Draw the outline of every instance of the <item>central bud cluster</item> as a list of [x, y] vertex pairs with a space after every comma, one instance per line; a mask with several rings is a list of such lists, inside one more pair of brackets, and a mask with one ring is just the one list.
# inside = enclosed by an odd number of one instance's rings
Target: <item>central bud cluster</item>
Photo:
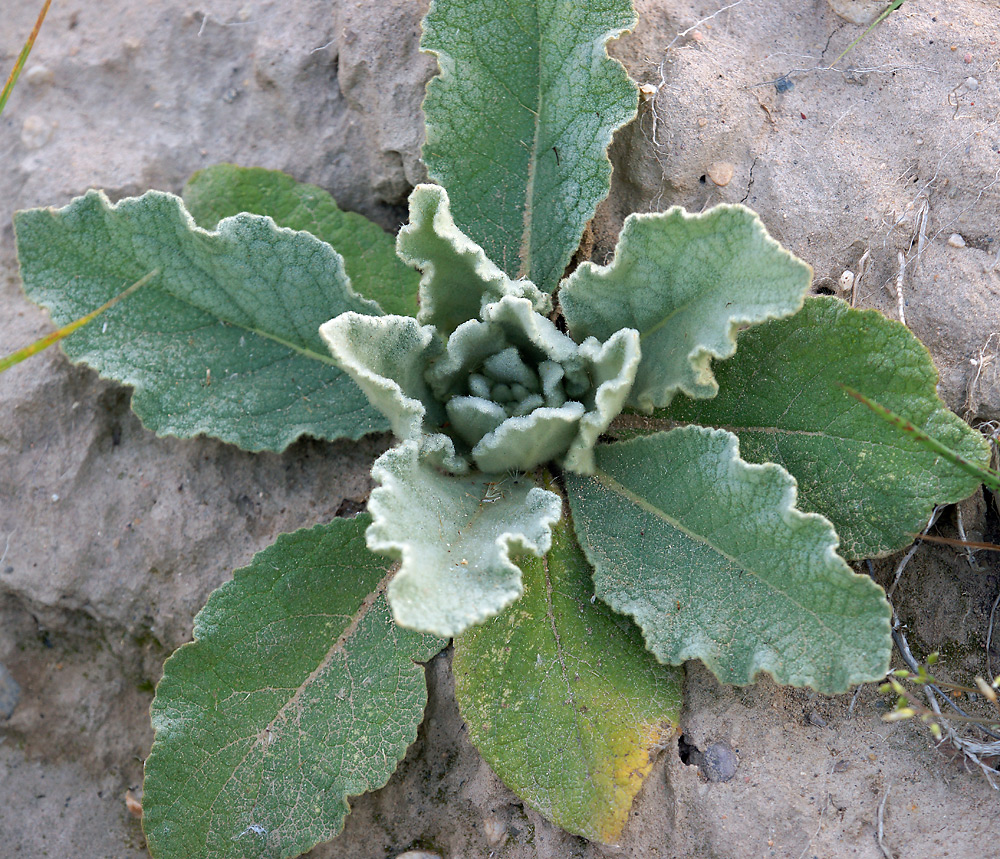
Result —
[[637, 352], [637, 344], [620, 342], [601, 344], [594, 338], [580, 345], [558, 330], [551, 321], [534, 310], [531, 300], [509, 295], [482, 308], [481, 317], [461, 324], [448, 339], [445, 354], [432, 364], [425, 377], [436, 399], [444, 405], [448, 424], [442, 428], [482, 471], [500, 471], [512, 468], [528, 470], [545, 461], [561, 459], [576, 446], [590, 447], [592, 432], [583, 428], [589, 423], [603, 430], [609, 419], [598, 405], [598, 390], [607, 383], [627, 391], [631, 374], [621, 379], [622, 363], [631, 364], [624, 353]]

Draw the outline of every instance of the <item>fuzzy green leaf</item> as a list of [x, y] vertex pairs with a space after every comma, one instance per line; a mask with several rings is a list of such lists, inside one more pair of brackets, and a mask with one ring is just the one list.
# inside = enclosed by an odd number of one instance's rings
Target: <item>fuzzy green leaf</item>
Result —
[[111, 205], [102, 192], [91, 191], [61, 209], [33, 209], [14, 216], [21, 274], [28, 297], [49, 309], [57, 326], [90, 312], [154, 269], [161, 273], [126, 301], [105, 312], [99, 324], [84, 327], [62, 342], [67, 355], [110, 378], [135, 387], [131, 405], [147, 427], [160, 434], [188, 437], [204, 433], [251, 450], [282, 450], [304, 433], [325, 439], [354, 438], [386, 428], [386, 421], [371, 408], [353, 382], [336, 367], [318, 333], [320, 323], [344, 311], [379, 314], [377, 306], [352, 292], [337, 253], [310, 234], [277, 228], [270, 219], [246, 214], [222, 221], [214, 234], [199, 229], [176, 196], [155, 191]]
[[867, 577], [855, 574], [836, 553], [837, 537], [830, 523], [820, 515], [795, 509], [795, 480], [779, 466], [749, 464], [739, 458], [737, 437], [725, 431], [685, 426], [673, 431], [596, 448], [597, 472], [593, 479], [567, 475], [570, 503], [579, 540], [595, 569], [595, 593], [618, 611], [634, 617], [644, 633], [647, 647], [662, 661], [674, 665], [692, 658], [701, 659], [723, 683], [748, 684], [763, 670], [781, 684], [810, 686], [827, 694], [845, 692], [852, 684], [879, 679], [887, 672], [891, 650], [890, 609], [881, 589]]
[[386, 313], [415, 316], [417, 311], [418, 275], [395, 255], [394, 238], [362, 215], [342, 211], [328, 192], [316, 186], [303, 183], [280, 171], [218, 164], [197, 172], [186, 183], [182, 195], [186, 206], [198, 225], [207, 230], [213, 230], [221, 219], [245, 212], [271, 217], [279, 226], [308, 232], [331, 245], [341, 256], [353, 289], [361, 295], [377, 302]]
[[552, 293], [578, 244], [585, 226], [610, 188], [611, 165], [605, 153], [614, 131], [636, 116], [638, 92], [620, 63], [607, 57], [605, 43], [635, 25], [635, 14], [629, 0], [569, 3], [558, 0], [488, 0], [471, 4], [463, 0], [434, 0], [424, 22], [423, 49], [436, 55], [442, 72], [429, 83], [424, 104], [427, 130], [423, 156], [431, 177], [451, 191], [456, 222], [512, 277], [526, 276], [545, 291]]
[[356, 382], [374, 407], [387, 417], [394, 433], [401, 439], [416, 438], [422, 431], [428, 415], [433, 423], [440, 424], [445, 418], [444, 410], [434, 397], [425, 379], [425, 374], [431, 361], [444, 351], [444, 345], [432, 326], [422, 325], [410, 316], [371, 316], [350, 312], [325, 322], [320, 328], [320, 333], [338, 364]]
[[397, 239], [397, 249], [400, 258], [421, 271], [419, 322], [435, 326], [445, 337], [466, 320], [477, 318], [484, 304], [499, 300], [507, 295], [528, 298], [536, 312], [548, 314], [552, 307], [550, 298], [527, 280], [513, 281], [487, 257], [483, 250], [456, 226], [451, 214], [449, 197], [443, 188], [433, 185], [418, 185], [410, 196], [410, 223], [402, 228]]
[[456, 696], [473, 742], [499, 777], [526, 802], [560, 827], [594, 841], [613, 844], [620, 835], [635, 796], [649, 772], [657, 752], [678, 728], [681, 704], [682, 669], [660, 665], [644, 650], [640, 632], [631, 622], [592, 600], [591, 569], [565, 520], [553, 527], [553, 545], [546, 558], [520, 557], [525, 593], [518, 603], [481, 626], [470, 629], [456, 639], [453, 663]]
[[637, 332], [628, 329], [617, 332], [604, 345], [591, 337], [579, 345], [557, 329], [552, 321], [534, 311], [528, 299], [507, 296], [482, 308], [482, 321], [471, 320], [458, 327], [447, 343], [447, 353], [429, 371], [426, 378], [438, 399], [444, 403], [457, 435], [471, 447], [469, 457], [483, 472], [497, 472], [507, 469], [530, 470], [547, 461], [559, 460], [574, 470], [588, 472], [592, 467], [592, 446], [623, 406], [640, 360]]
[[774, 321], [740, 333], [737, 355], [717, 369], [721, 393], [714, 400], [696, 402], [679, 397], [657, 417], [725, 427], [739, 435], [742, 456], [750, 462], [778, 462], [797, 478], [800, 508], [820, 513], [832, 521], [841, 539], [841, 553], [850, 558], [878, 557], [902, 548], [924, 527], [935, 505], [959, 501], [974, 492], [980, 482], [878, 417], [837, 385], [848, 385], [898, 414], [975, 465], [987, 467], [991, 455], [987, 442], [941, 402], [936, 392], [937, 374], [926, 347], [904, 326], [874, 311], [853, 309], [840, 299], [810, 298], [801, 312], [789, 319]]
[[416, 442], [406, 442], [382, 455], [374, 464], [372, 474], [379, 486], [372, 491], [368, 506], [374, 521], [367, 534], [368, 548], [402, 561], [399, 572], [389, 587], [388, 597], [397, 623], [444, 637], [451, 637], [501, 611], [522, 594], [521, 571], [510, 559], [514, 550], [543, 555], [551, 545], [551, 527], [562, 515], [559, 496], [535, 486], [526, 475], [444, 475], [423, 459]]
[[676, 207], [666, 212], [628, 216], [613, 261], [606, 267], [584, 262], [568, 279], [559, 296], [571, 332], [576, 340], [592, 335], [603, 341], [620, 328], [633, 328], [640, 332], [642, 360], [628, 403], [645, 412], [667, 405], [678, 390], [698, 399], [714, 397], [719, 389], [710, 366], [713, 358], [728, 358], [736, 349], [736, 333], [741, 326], [795, 313], [801, 306], [811, 281], [811, 269], [772, 239], [756, 215], [744, 207], [726, 205], [693, 216]]
[[284, 535], [214, 593], [195, 620], [194, 641], [178, 650], [167, 662], [151, 710], [155, 741], [145, 766], [143, 825], [152, 855], [158, 859], [265, 859], [296, 856], [340, 833], [349, 810], [348, 798], [384, 785], [416, 736], [427, 697], [422, 663], [439, 651], [445, 642], [393, 626], [383, 592], [392, 574], [386, 562], [368, 553], [363, 538], [367, 515]]

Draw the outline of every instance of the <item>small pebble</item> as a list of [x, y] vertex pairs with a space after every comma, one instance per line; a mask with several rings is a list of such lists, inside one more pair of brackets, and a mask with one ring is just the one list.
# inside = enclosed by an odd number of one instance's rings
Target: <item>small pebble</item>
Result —
[[642, 100], [647, 101], [651, 100], [656, 94], [658, 90], [657, 86], [650, 84], [645, 84], [639, 87], [639, 93]]
[[499, 818], [494, 815], [490, 815], [483, 821], [483, 830], [488, 843], [492, 846], [498, 845], [507, 836], [507, 827]]
[[715, 162], [707, 169], [707, 174], [714, 184], [720, 187], [724, 187], [729, 184], [733, 177], [735, 168], [733, 164], [726, 162]]
[[38, 64], [33, 66], [24, 73], [24, 81], [33, 86], [37, 85], [50, 84], [54, 81], [54, 72], [43, 64]]
[[436, 853], [422, 850], [412, 850], [397, 855], [394, 859], [443, 859], [440, 855]]
[[140, 787], [137, 791], [127, 790], [125, 797], [125, 803], [127, 811], [136, 818], [141, 819], [143, 810], [142, 807], [142, 796], [143, 792]]
[[9, 719], [13, 713], [17, 705], [20, 698], [21, 691], [19, 686], [13, 677], [3, 664], [0, 664], [0, 719], [5, 720]]
[[700, 770], [709, 782], [726, 782], [732, 779], [736, 774], [738, 763], [736, 755], [725, 743], [715, 743], [707, 747], [701, 755]]
[[839, 287], [842, 292], [849, 292], [853, 287], [855, 280], [855, 274], [849, 270], [845, 270], [842, 274], [838, 281]]
[[966, 246], [966, 243], [964, 239], [960, 234], [954, 233], [948, 238], [947, 243], [950, 246], [956, 248], [961, 248]]
[[971, 64], [973, 61], [973, 57], [971, 53], [966, 53], [964, 57], [964, 62], [967, 64]]
[[699, 128], [704, 128], [708, 123], [707, 118], [703, 117], [698, 117], [697, 124]]
[[834, 773], [842, 773], [847, 771], [850, 767], [850, 763], [845, 760], [838, 760], [834, 765], [833, 769]]
[[828, 724], [823, 717], [815, 710], [808, 713], [808, 719], [809, 723], [817, 727], [824, 727]]
[[979, 85], [979, 81], [974, 77], [970, 77], [966, 79], [965, 84], [966, 89], [970, 91], [976, 91]]
[[43, 118], [36, 115], [28, 115], [22, 124], [21, 139], [24, 145], [29, 149], [38, 149], [47, 144], [53, 135], [54, 126]]

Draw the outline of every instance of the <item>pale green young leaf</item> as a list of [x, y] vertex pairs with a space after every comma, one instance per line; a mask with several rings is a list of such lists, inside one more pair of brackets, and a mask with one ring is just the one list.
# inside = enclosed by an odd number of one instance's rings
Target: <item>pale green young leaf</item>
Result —
[[645, 412], [668, 404], [678, 391], [697, 398], [713, 398], [719, 389], [712, 371], [712, 360], [731, 357], [736, 348], [736, 335], [739, 327], [793, 314], [801, 307], [811, 280], [811, 269], [771, 238], [755, 213], [743, 207], [726, 205], [694, 216], [676, 207], [664, 213], [630, 215], [623, 227], [613, 261], [605, 267], [585, 262], [570, 276], [560, 292], [560, 302], [575, 340], [593, 335], [602, 340], [623, 327], [634, 328], [640, 332], [642, 360], [628, 403]]
[[551, 527], [561, 516], [561, 501], [558, 495], [535, 486], [529, 477], [521, 474], [484, 475], [478, 472], [467, 475], [443, 474], [425, 460], [417, 443], [410, 440], [386, 452], [374, 463], [372, 475], [379, 485], [372, 491], [368, 506], [374, 520], [367, 533], [368, 548], [402, 561], [400, 570], [387, 591], [395, 620], [402, 625], [449, 638], [501, 611], [522, 594], [521, 571], [511, 559], [512, 553], [520, 551], [543, 555], [551, 545]]
[[427, 383], [446, 407], [452, 433], [469, 447], [468, 458], [483, 472], [497, 472], [509, 469], [528, 471], [550, 460], [558, 460], [574, 470], [589, 471], [592, 467], [592, 445], [622, 408], [640, 360], [637, 332], [628, 329], [617, 332], [604, 344], [591, 337], [579, 345], [533, 309], [529, 299], [506, 295], [499, 301], [484, 305], [481, 319], [464, 322], [449, 338], [446, 354], [426, 373]]
[[429, 364], [444, 351], [444, 344], [434, 328], [407, 316], [372, 316], [349, 312], [327, 321], [320, 328], [320, 333], [337, 363], [354, 381], [366, 395], [370, 403], [388, 419], [394, 433], [401, 439], [414, 438], [420, 435], [428, 418], [436, 426], [445, 420], [444, 408], [436, 400], [425, 379]]
[[450, 189], [456, 222], [510, 277], [527, 277], [545, 291], [552, 293], [578, 245], [585, 226], [610, 188], [611, 165], [605, 153], [614, 131], [636, 116], [637, 90], [620, 63], [607, 57], [606, 42], [635, 26], [635, 13], [629, 0], [570, 3], [559, 0], [488, 0], [471, 4], [462, 0], [434, 0], [424, 22], [423, 49], [437, 56], [441, 71], [429, 84], [423, 107], [427, 126], [423, 156], [432, 179]]
[[683, 669], [658, 664], [644, 648], [639, 630], [627, 619], [592, 601], [591, 569], [565, 519], [553, 527], [553, 546], [545, 558], [518, 557], [524, 580], [524, 596], [498, 616], [456, 638], [453, 662], [455, 693], [472, 741], [499, 777], [533, 808], [562, 828], [589, 839], [609, 844], [617, 842], [635, 797], [655, 759], [679, 724]]
[[350, 379], [336, 367], [318, 332], [320, 323], [344, 311], [379, 314], [377, 306], [352, 292], [337, 253], [310, 234], [277, 228], [270, 219], [246, 214], [222, 221], [214, 234], [198, 228], [177, 197], [155, 191], [111, 205], [102, 192], [91, 191], [62, 208], [19, 211], [14, 220], [23, 284], [28, 297], [50, 310], [55, 325], [64, 325], [93, 310], [154, 269], [161, 272], [128, 301], [106, 311], [98, 323], [86, 326], [62, 342], [69, 359], [90, 365], [102, 375], [135, 387], [131, 405], [147, 427], [160, 434], [188, 437], [203, 433], [251, 450], [281, 450], [304, 434], [328, 439], [357, 438], [388, 426]]
[[510, 295], [530, 299], [535, 311], [546, 314], [551, 311], [551, 300], [528, 281], [511, 279], [489, 259], [481, 248], [456, 226], [451, 213], [449, 197], [445, 189], [434, 185], [418, 185], [410, 195], [410, 223], [402, 228], [397, 238], [397, 250], [400, 258], [422, 272], [419, 291], [420, 299], [419, 321], [436, 327], [443, 335], [448, 336], [462, 323], [478, 317], [482, 306]]
[[633, 617], [642, 629], [648, 648], [662, 661], [674, 665], [697, 657], [724, 683], [748, 684], [764, 671], [781, 684], [807, 686], [828, 694], [845, 692], [853, 684], [879, 679], [887, 672], [891, 650], [890, 609], [881, 589], [868, 577], [856, 574], [836, 553], [837, 537], [832, 525], [822, 516], [797, 510], [795, 480], [778, 465], [752, 465], [739, 458], [737, 437], [728, 432], [693, 426], [596, 448], [597, 472], [593, 479], [567, 475], [568, 492], [577, 534], [595, 570], [595, 593], [616, 610]]
[[207, 230], [213, 230], [220, 220], [244, 212], [271, 217], [279, 226], [309, 232], [332, 246], [341, 256], [352, 287], [357, 293], [376, 302], [388, 314], [416, 316], [419, 276], [396, 256], [393, 236], [361, 215], [341, 210], [328, 192], [319, 187], [299, 182], [282, 171], [241, 167], [231, 164], [218, 164], [197, 172], [187, 181], [182, 194], [185, 205], [198, 225]]
[[415, 738], [427, 697], [422, 667], [446, 642], [394, 626], [383, 593], [392, 574], [388, 563], [366, 551], [363, 536], [367, 515], [284, 535], [216, 591], [195, 619], [194, 640], [168, 659], [151, 710], [155, 741], [145, 765], [143, 827], [154, 859], [265, 859], [296, 856], [340, 833], [349, 810], [349, 798], [384, 785]]
[[728, 428], [739, 436], [742, 457], [752, 462], [776, 462], [788, 470], [798, 481], [798, 507], [823, 514], [833, 522], [841, 539], [841, 554], [852, 559], [886, 555], [907, 545], [926, 523], [935, 504], [955, 503], [973, 493], [980, 481], [881, 419], [839, 386], [851, 387], [896, 413], [973, 464], [986, 468], [991, 456], [986, 440], [946, 407], [936, 394], [937, 374], [927, 350], [906, 327], [872, 310], [856, 310], [837, 298], [818, 297], [807, 300], [803, 310], [791, 318], [769, 322], [741, 333], [736, 356], [718, 367], [719, 396], [706, 402], [678, 398], [656, 417]]

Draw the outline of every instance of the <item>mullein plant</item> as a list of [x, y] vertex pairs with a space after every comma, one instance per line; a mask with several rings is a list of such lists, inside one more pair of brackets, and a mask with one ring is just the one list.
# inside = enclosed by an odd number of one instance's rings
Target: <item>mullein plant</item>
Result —
[[474, 744], [506, 784], [541, 814], [570, 831], [606, 844], [618, 842], [635, 794], [679, 722], [683, 661], [698, 658], [724, 683], [749, 684], [763, 671], [779, 682], [835, 694], [885, 675], [891, 654], [890, 609], [882, 590], [847, 561], [889, 554], [907, 544], [935, 506], [971, 495], [979, 479], [885, 422], [852, 394], [868, 395], [977, 469], [988, 464], [988, 445], [938, 400], [930, 355], [904, 326], [835, 299], [808, 297], [812, 270], [770, 238], [757, 216], [740, 205], [629, 216], [609, 265], [582, 264], [563, 278], [587, 223], [610, 188], [610, 136], [637, 113], [637, 88], [604, 45], [636, 23], [629, 0], [569, 5], [549, 0], [434, 0], [424, 21], [423, 47], [440, 61], [425, 98], [427, 183], [411, 193], [410, 222], [393, 241], [365, 218], [340, 211], [327, 193], [275, 172], [221, 165], [194, 175], [180, 198], [155, 191], [114, 205], [94, 191], [61, 208], [20, 212], [15, 227], [25, 291], [64, 325], [149, 277], [143, 288], [64, 341], [66, 355], [134, 388], [132, 407], [150, 430], [182, 437], [206, 434], [254, 451], [281, 451], [302, 435], [333, 440], [391, 431], [397, 442], [374, 462], [368, 512], [281, 536], [215, 592], [195, 619], [193, 640], [168, 659], [151, 710], [156, 739], [146, 765], [143, 826], [154, 857], [292, 857], [340, 833], [352, 797], [385, 784], [415, 737], [427, 698], [422, 666], [452, 640], [456, 696]]

